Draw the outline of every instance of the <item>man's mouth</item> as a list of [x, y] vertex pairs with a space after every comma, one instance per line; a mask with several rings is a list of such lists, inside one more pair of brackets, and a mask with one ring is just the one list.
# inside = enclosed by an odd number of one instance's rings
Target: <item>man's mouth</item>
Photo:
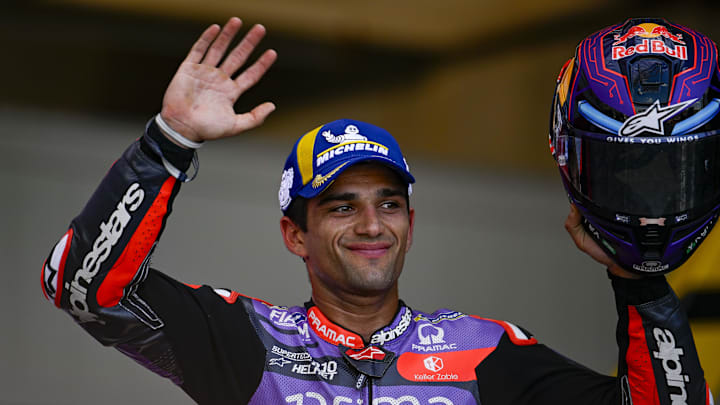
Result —
[[379, 258], [386, 254], [392, 245], [391, 243], [387, 242], [362, 242], [360, 243], [352, 243], [346, 246], [347, 248], [356, 254], [369, 258]]

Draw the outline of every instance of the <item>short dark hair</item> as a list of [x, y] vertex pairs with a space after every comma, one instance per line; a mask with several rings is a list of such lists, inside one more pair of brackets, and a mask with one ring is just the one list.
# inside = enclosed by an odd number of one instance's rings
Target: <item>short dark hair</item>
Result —
[[284, 212], [285, 217], [286, 216], [301, 229], [302, 232], [307, 232], [307, 217], [308, 199], [299, 196], [294, 198], [288, 207]]

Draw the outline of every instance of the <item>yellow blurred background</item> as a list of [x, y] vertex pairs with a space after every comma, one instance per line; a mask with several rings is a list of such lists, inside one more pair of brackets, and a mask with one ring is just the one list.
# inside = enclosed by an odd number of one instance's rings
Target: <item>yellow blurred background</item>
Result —
[[267, 123], [272, 131], [292, 139], [301, 131], [349, 114], [387, 128], [400, 129], [393, 132], [412, 153], [452, 164], [553, 172], [553, 165], [547, 154], [545, 136], [554, 79], [580, 39], [594, 31], [632, 16], [662, 16], [715, 37], [718, 31], [716, 2], [645, 2], [572, 0], [536, 1], [426, 0], [360, 1], [302, 0], [55, 0], [4, 5], [1, 43], [8, 56], [0, 67], [0, 75], [6, 77], [0, 101], [123, 115], [142, 114], [156, 110], [162, 91], [189, 46], [206, 25], [225, 22], [232, 15], [240, 16], [248, 26], [259, 22], [267, 26], [269, 34], [263, 45], [278, 49], [280, 58], [267, 79], [252, 91], [240, 108], [271, 98], [282, 112]]

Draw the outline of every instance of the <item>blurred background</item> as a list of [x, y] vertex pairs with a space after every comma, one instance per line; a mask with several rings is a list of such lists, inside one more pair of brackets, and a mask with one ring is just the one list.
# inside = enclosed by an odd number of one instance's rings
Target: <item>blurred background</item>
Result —
[[[582, 37], [632, 16], [660, 16], [720, 39], [718, 2], [575, 1], [381, 0], [349, 1], [309, 0], [58, 0], [48, 1], [3, 2], [0, 17], [0, 78], [0, 177], [2, 181], [0, 250], [5, 281], [0, 287], [0, 404], [60, 404], [191, 403], [180, 390], [112, 350], [104, 348], [43, 299], [39, 282], [42, 262], [121, 150], [141, 134], [146, 121], [159, 111], [164, 89], [189, 48], [206, 26], [239, 15], [247, 27], [260, 22], [269, 30], [261, 49], [276, 48], [280, 58], [262, 82], [240, 99], [239, 112], [269, 99], [279, 107], [263, 126], [244, 137], [212, 143], [200, 150], [200, 177], [183, 188], [154, 260], [154, 266], [185, 282], [230, 288], [281, 305], [298, 305], [310, 296], [303, 263], [284, 250], [278, 227], [277, 189], [284, 160], [295, 138], [320, 124], [346, 116], [388, 128], [398, 139], [418, 180], [412, 200], [417, 212], [415, 240], [401, 279], [401, 295], [410, 306], [428, 311], [443, 307], [519, 323], [556, 350], [602, 373], [613, 373], [617, 360], [614, 332], [616, 318], [612, 293], [603, 268], [575, 250], [562, 225], [569, 208], [547, 147], [549, 108], [558, 72]], [[707, 378], [715, 392], [720, 392], [720, 326], [720, 282], [712, 277], [720, 250], [720, 231], [714, 231], [687, 265], [672, 274], [672, 283], [688, 305]]]

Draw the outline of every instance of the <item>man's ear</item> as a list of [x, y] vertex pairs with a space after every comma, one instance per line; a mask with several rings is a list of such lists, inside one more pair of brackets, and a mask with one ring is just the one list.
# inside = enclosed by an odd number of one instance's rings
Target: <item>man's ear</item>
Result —
[[284, 243], [285, 243], [287, 249], [292, 253], [304, 259], [307, 255], [304, 238], [305, 234], [289, 217], [283, 216], [280, 221], [280, 225]]

